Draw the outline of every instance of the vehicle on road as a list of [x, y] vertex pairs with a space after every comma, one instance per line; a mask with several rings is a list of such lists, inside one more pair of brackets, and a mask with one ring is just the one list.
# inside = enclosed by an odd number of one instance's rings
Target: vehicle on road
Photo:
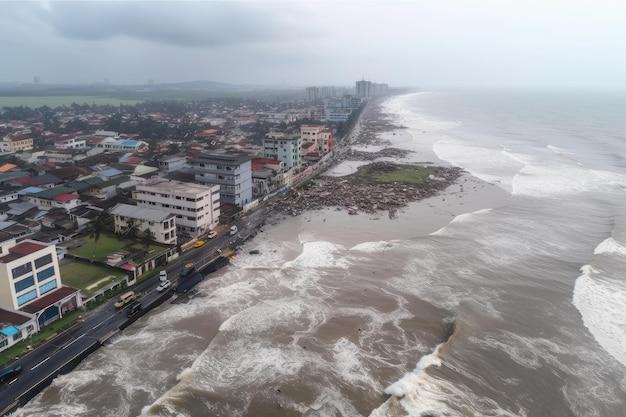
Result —
[[209, 239], [213, 239], [214, 238], [218, 235], [217, 232], [213, 231], [210, 231], [207, 236]]
[[231, 226], [230, 229], [230, 235], [234, 235], [237, 234], [238, 230], [237, 226]]
[[3, 369], [1, 370], [0, 371], [0, 382], [10, 381], [11, 380], [15, 378], [22, 370], [23, 369], [21, 364], [18, 363]]
[[156, 289], [158, 292], [162, 292], [163, 291], [171, 286], [171, 284], [170, 280], [166, 279], [165, 281], [160, 282]]
[[136, 300], [137, 296], [135, 292], [133, 291], [129, 291], [119, 296], [117, 303], [116, 301], [114, 305], [118, 309], [129, 303]]
[[205, 243], [205, 241], [201, 240], [199, 240], [193, 244], [193, 247], [196, 248], [203, 246]]
[[127, 315], [127, 317], [131, 317], [140, 311], [143, 307], [142, 303], [138, 301], [135, 301], [131, 304], [130, 304], [126, 311]]
[[180, 272], [180, 276], [183, 277], [185, 277], [189, 275], [195, 269], [195, 265], [192, 263], [186, 263], [183, 268]]
[[159, 280], [162, 282], [166, 280], [167, 280], [167, 272], [165, 270], [161, 270], [159, 274]]

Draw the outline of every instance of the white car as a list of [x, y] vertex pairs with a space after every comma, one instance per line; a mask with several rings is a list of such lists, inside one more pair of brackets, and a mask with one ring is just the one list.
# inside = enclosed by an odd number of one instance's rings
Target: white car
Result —
[[163, 291], [171, 286], [171, 284], [170, 280], [169, 280], [165, 279], [167, 280], [161, 282], [156, 289], [158, 292], [162, 292]]
[[212, 239], [218, 235], [217, 232], [213, 231], [210, 231], [207, 236], [210, 239]]

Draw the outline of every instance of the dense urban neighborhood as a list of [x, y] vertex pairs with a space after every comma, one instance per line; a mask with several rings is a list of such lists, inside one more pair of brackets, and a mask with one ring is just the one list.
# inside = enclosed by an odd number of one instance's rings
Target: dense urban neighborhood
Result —
[[[0, 354], [18, 344], [24, 348], [35, 335], [72, 312], [88, 310], [116, 296], [146, 276], [151, 276], [186, 251], [227, 230], [230, 224], [273, 194], [285, 191], [305, 181], [335, 154], [338, 142], [347, 132], [368, 99], [390, 93], [387, 86], [363, 80], [356, 82], [355, 88], [311, 87], [302, 92], [299, 100], [270, 100], [239, 98], [216, 98], [204, 100], [146, 101], [131, 105], [74, 104], [53, 108], [49, 107], [5, 106], [0, 113]], [[6, 364], [10, 359], [6, 354], [1, 362]]]

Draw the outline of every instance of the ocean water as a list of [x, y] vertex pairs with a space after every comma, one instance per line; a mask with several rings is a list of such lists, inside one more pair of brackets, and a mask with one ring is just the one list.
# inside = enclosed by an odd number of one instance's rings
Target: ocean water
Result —
[[[380, 134], [381, 143], [359, 146], [359, 150], [372, 151], [388, 146], [412, 150], [405, 162], [427, 161], [463, 167], [468, 173], [444, 194], [410, 205], [394, 220], [385, 214], [350, 216], [333, 208], [278, 220], [250, 242], [233, 263], [200, 284], [198, 296], [186, 304], [167, 304], [138, 322], [31, 401], [16, 416], [318, 416], [624, 416], [626, 408], [626, 136], [626, 95], [543, 92], [457, 93], [424, 92], [395, 97], [384, 103], [383, 111], [404, 129]], [[350, 173], [356, 164], [347, 162], [331, 171], [332, 176]], [[261, 255], [248, 255], [249, 248], [260, 249]]]

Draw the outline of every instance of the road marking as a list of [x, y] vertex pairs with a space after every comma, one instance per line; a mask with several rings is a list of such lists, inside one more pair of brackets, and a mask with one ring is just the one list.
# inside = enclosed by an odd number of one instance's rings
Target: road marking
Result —
[[65, 349], [70, 346], [81, 338], [85, 336], [83, 333], [82, 335], [77, 338], [74, 339], [63, 347], [62, 349]]
[[49, 357], [46, 358], [39, 363], [32, 367], [31, 370], [33, 370], [40, 366], [44, 363], [48, 361], [51, 358]]

